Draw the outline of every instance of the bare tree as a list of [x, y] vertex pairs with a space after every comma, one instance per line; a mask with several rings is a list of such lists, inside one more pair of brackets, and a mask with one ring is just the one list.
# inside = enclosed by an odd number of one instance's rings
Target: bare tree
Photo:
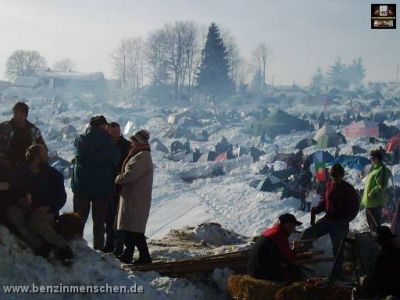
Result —
[[9, 79], [14, 80], [19, 76], [27, 76], [31, 75], [38, 70], [47, 68], [46, 60], [40, 55], [38, 51], [32, 50], [16, 50], [8, 59], [6, 65], [6, 75]]
[[76, 65], [71, 59], [67, 58], [62, 60], [61, 60], [54, 63], [52, 67], [53, 70], [63, 72], [76, 72]]
[[240, 80], [240, 69], [243, 62], [243, 60], [240, 54], [239, 48], [237, 44], [236, 39], [231, 35], [229, 31], [226, 30], [222, 32], [222, 36], [224, 43], [225, 46], [227, 50], [227, 56], [229, 64], [229, 75], [235, 85], [236, 90], [242, 82]]
[[162, 79], [171, 81], [174, 89], [174, 98], [177, 100], [181, 99], [185, 87], [188, 87], [188, 96], [190, 96], [194, 80], [196, 68], [198, 64], [197, 56], [200, 54], [198, 38], [198, 31], [196, 25], [191, 22], [177, 22], [173, 24], [167, 24], [161, 29], [153, 32], [149, 37], [147, 43], [147, 55], [151, 78], [153, 83], [157, 83]]
[[163, 84], [167, 84], [169, 79], [169, 75], [167, 70], [165, 54], [165, 41], [164, 34], [162, 30], [158, 30], [151, 33], [147, 39], [146, 44], [146, 50], [147, 72], [151, 86], [159, 86]]
[[115, 74], [121, 82], [123, 88], [133, 90], [136, 95], [143, 87], [144, 83], [144, 61], [145, 57], [144, 50], [144, 43], [143, 38], [140, 37], [136, 38], [125, 39], [121, 40], [119, 47], [116, 49], [112, 55], [113, 63], [113, 69]]
[[254, 73], [252, 83], [253, 88], [258, 94], [264, 90], [266, 83], [266, 77], [267, 63], [270, 58], [272, 53], [271, 49], [267, 47], [264, 43], [260, 43], [255, 49], [252, 54], [252, 61], [254, 69]]

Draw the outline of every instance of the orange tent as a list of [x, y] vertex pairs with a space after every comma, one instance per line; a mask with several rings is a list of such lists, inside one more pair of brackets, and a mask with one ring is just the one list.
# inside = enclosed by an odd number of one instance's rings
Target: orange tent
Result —
[[392, 152], [396, 150], [400, 150], [400, 133], [398, 133], [391, 138], [386, 146], [386, 152]]

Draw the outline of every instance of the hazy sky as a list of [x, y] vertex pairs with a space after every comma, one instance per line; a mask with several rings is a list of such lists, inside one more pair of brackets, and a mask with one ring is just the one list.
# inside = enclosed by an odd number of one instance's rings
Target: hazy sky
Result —
[[[311, 76], [319, 65], [325, 71], [337, 55], [341, 55], [344, 61], [350, 63], [354, 57], [361, 56], [367, 69], [367, 80], [394, 80], [396, 76], [396, 64], [400, 62], [400, 29], [392, 30], [370, 30], [370, 4], [375, 2], [367, 0], [202, 0], [32, 0], [0, 0], [0, 78], [4, 78], [5, 64], [7, 57], [16, 49], [36, 49], [46, 58], [49, 66], [55, 61], [68, 57], [76, 62], [78, 71], [86, 72], [103, 71], [107, 77], [112, 77], [110, 54], [117, 46], [119, 40], [126, 37], [146, 36], [149, 32], [175, 20], [189, 20], [207, 26], [213, 21], [229, 31], [236, 38], [243, 56], [248, 57], [254, 47], [260, 42], [264, 42], [274, 51], [273, 59], [269, 62], [268, 80], [273, 73], [275, 84], [308, 83]], [[396, 9], [400, 10], [400, 0], [389, 2], [398, 4]]]

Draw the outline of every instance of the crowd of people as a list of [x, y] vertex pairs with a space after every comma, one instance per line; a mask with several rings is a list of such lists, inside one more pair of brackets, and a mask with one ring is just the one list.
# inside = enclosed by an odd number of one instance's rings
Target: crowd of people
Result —
[[[85, 225], [91, 210], [93, 222], [93, 249], [108, 253], [112, 253], [124, 263], [132, 263], [135, 248], [139, 249], [139, 257], [133, 264], [147, 264], [152, 262], [146, 241], [145, 232], [151, 204], [153, 176], [153, 166], [149, 141], [150, 133], [142, 129], [133, 135], [130, 142], [122, 136], [119, 124], [115, 122], [108, 123], [105, 117], [101, 115], [91, 118], [87, 130], [75, 139], [74, 145], [73, 172], [71, 182], [73, 194], [73, 211]], [[67, 195], [65, 189], [63, 176], [54, 168], [49, 165], [48, 150], [40, 131], [35, 125], [28, 121], [29, 107], [25, 102], [17, 102], [13, 108], [13, 118], [0, 124], [0, 221], [25, 242], [39, 255], [46, 257], [53, 251], [62, 263], [68, 265], [72, 263], [74, 254], [66, 239], [56, 229], [56, 222], [66, 201]]]
[[[114, 254], [122, 263], [147, 264], [152, 262], [146, 240], [145, 233], [152, 199], [153, 166], [149, 141], [150, 133], [143, 129], [135, 133], [128, 142], [123, 136], [119, 124], [115, 122], [108, 123], [105, 117], [101, 115], [91, 118], [87, 130], [76, 138], [74, 144], [73, 172], [71, 182], [73, 194], [73, 210], [85, 225], [91, 210], [93, 222], [93, 249]], [[25, 242], [39, 255], [48, 257], [51, 250], [66, 265], [71, 264], [74, 254], [66, 239], [54, 227], [67, 198], [63, 176], [49, 164], [48, 150], [40, 131], [36, 126], [28, 121], [29, 106], [19, 101], [13, 108], [13, 118], [0, 124], [0, 221]], [[340, 254], [340, 246], [349, 233], [349, 223], [357, 216], [361, 205], [366, 208], [366, 222], [383, 248], [371, 276], [366, 278], [363, 289], [382, 295], [389, 294], [399, 295], [399, 287], [390, 279], [392, 272], [400, 272], [400, 251], [399, 246], [389, 228], [383, 226], [382, 209], [387, 200], [390, 171], [383, 163], [383, 154], [381, 150], [371, 151], [372, 166], [361, 198], [352, 185], [344, 180], [346, 170], [339, 164], [333, 165], [329, 172], [331, 179], [323, 185], [320, 204], [310, 208], [311, 224], [301, 235], [301, 240], [313, 240], [328, 234], [332, 242], [333, 254], [337, 257], [333, 277], [340, 280], [342, 276], [343, 258]], [[254, 278], [291, 282], [303, 279], [302, 269], [296, 261], [296, 249], [290, 248], [289, 237], [301, 223], [292, 214], [282, 214], [278, 222], [264, 232], [253, 247], [247, 270]], [[309, 187], [306, 183], [311, 180], [311, 173], [303, 168], [299, 188], [303, 197]], [[139, 253], [139, 258], [133, 262], [135, 247]], [[316, 215], [323, 212], [324, 216], [316, 221]]]
[[[392, 233], [389, 227], [383, 226], [382, 209], [388, 198], [387, 194], [389, 179], [391, 172], [383, 163], [383, 156], [381, 150], [373, 150], [371, 154], [372, 169], [368, 176], [362, 197], [360, 197], [352, 185], [344, 180], [345, 170], [340, 164], [333, 165], [329, 171], [331, 179], [324, 185], [321, 202], [310, 210], [311, 218], [310, 226], [301, 233], [300, 241], [307, 241], [314, 240], [324, 235], [329, 235], [332, 243], [332, 248], [335, 259], [332, 272], [332, 279], [339, 280], [345, 280], [343, 271], [344, 253], [340, 250], [342, 244], [346, 241], [349, 233], [349, 223], [358, 215], [361, 205], [366, 208], [366, 222], [372, 235], [381, 247], [381, 251], [373, 269], [362, 281], [357, 291], [358, 295], [379, 296], [385, 296], [392, 295], [400, 297], [400, 287], [394, 275], [400, 272], [400, 238]], [[291, 214], [280, 215], [278, 222], [266, 230], [257, 240], [252, 250], [248, 265], [248, 273], [258, 279], [287, 282], [288, 283], [304, 279], [304, 274], [301, 267], [296, 260], [296, 255], [302, 251], [301, 243], [290, 246], [289, 237], [295, 230], [296, 226], [303, 225]], [[323, 217], [316, 221], [316, 215], [322, 212], [326, 212]]]

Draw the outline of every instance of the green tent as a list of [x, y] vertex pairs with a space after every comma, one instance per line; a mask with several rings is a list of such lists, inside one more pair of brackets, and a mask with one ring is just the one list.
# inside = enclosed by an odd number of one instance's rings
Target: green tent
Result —
[[288, 114], [282, 110], [278, 110], [276, 113], [267, 118], [263, 120], [252, 123], [250, 127], [251, 134], [254, 136], [261, 136], [265, 133], [268, 137], [273, 138], [278, 135], [287, 134], [293, 131], [311, 130], [314, 128], [306, 121], [298, 118]]

